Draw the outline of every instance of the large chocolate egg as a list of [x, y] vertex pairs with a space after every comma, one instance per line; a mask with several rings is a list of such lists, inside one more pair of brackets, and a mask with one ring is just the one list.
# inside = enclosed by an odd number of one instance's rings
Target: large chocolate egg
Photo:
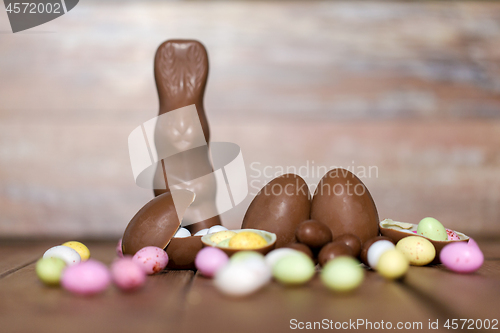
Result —
[[167, 246], [179, 227], [181, 223], [183, 213], [194, 200], [194, 193], [189, 191], [181, 190], [175, 192], [175, 206], [174, 199], [171, 192], [167, 192], [156, 197], [143, 206], [130, 221], [124, 233], [122, 241], [122, 246], [123, 254], [133, 255], [139, 250], [147, 246], [155, 246], [163, 249]]
[[293, 174], [286, 174], [276, 178], [263, 187], [251, 203], [244, 217], [242, 225], [243, 229], [247, 228], [263, 230], [276, 234], [277, 237], [276, 248], [282, 247], [290, 243], [296, 242], [295, 231], [299, 223], [309, 219], [310, 209], [310, 195], [308, 187], [304, 180], [300, 176]]
[[358, 237], [362, 244], [371, 238], [376, 237], [379, 233], [379, 228], [378, 224], [379, 220], [377, 210], [373, 200], [368, 190], [361, 180], [349, 171], [344, 169], [337, 168], [329, 171], [320, 181], [313, 197], [311, 208], [311, 218], [326, 224], [332, 231], [333, 238], [349, 233]]

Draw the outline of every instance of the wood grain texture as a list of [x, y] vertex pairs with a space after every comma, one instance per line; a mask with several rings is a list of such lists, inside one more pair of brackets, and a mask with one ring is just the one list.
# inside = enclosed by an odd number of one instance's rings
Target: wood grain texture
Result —
[[[205, 103], [213, 140], [239, 143], [254, 186], [263, 185], [274, 177], [256, 176], [251, 163], [260, 163], [260, 172], [266, 167], [298, 167], [314, 162], [318, 166], [378, 166], [379, 176], [365, 179], [382, 216], [416, 223], [425, 216], [435, 216], [448, 227], [467, 233], [499, 234], [500, 166], [500, 4], [492, 2], [345, 2], [341, 1], [245, 2], [143, 2], [86, 1], [64, 16], [27, 32], [0, 34], [0, 232], [3, 236], [119, 237], [134, 214], [152, 197], [150, 191], [134, 186], [127, 147], [127, 137], [135, 127], [157, 115], [158, 99], [153, 76], [153, 59], [156, 48], [168, 38], [189, 38], [201, 40], [209, 51], [210, 72]], [[238, 228], [252, 196], [222, 218], [228, 227]], [[5, 12], [0, 10], [0, 31], [10, 30]], [[312, 187], [322, 175], [308, 177]]]
[[[104, 294], [89, 298], [74, 296], [58, 288], [50, 288], [43, 285], [37, 279], [32, 263], [0, 279], [0, 320], [3, 332], [97, 332], [198, 332], [202, 329], [208, 333], [225, 331], [240, 332], [290, 332], [290, 319], [296, 319], [302, 322], [328, 320], [339, 321], [363, 319], [372, 322], [389, 321], [395, 325], [399, 322], [422, 322], [424, 331], [428, 331], [428, 321], [439, 319], [441, 332], [445, 320], [454, 318], [491, 319], [498, 318], [497, 303], [500, 291], [500, 266], [498, 260], [488, 260], [478, 272], [468, 275], [454, 274], [441, 267], [412, 267], [402, 282], [387, 281], [373, 271], [367, 270], [365, 282], [354, 293], [341, 295], [329, 292], [320, 282], [317, 276], [307, 285], [295, 288], [286, 288], [273, 282], [257, 293], [247, 298], [235, 299], [224, 297], [212, 286], [212, 281], [188, 271], [166, 271], [148, 278], [145, 289], [131, 294], [121, 293], [112, 286]], [[96, 241], [88, 243], [93, 258], [110, 264], [115, 256], [115, 243]], [[41, 255], [40, 247], [51, 246], [51, 242], [34, 242], [19, 249], [19, 254], [29, 257]], [[495, 257], [500, 254], [500, 242], [488, 242], [488, 252]], [[14, 245], [0, 244], [0, 253]], [[3, 267], [9, 267], [3, 256], [0, 260]], [[485, 242], [478, 240], [480, 247], [485, 248]], [[363, 327], [361, 331], [374, 331]], [[13, 268], [18, 264], [9, 263]]]

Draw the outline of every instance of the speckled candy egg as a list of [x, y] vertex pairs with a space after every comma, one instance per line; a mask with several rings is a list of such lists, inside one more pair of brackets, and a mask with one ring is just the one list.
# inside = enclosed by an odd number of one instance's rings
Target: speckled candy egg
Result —
[[166, 252], [162, 249], [157, 247], [152, 246], [148, 246], [141, 249], [133, 256], [133, 260], [141, 266], [145, 271], [148, 275], [154, 274], [163, 270], [167, 266], [168, 262], [168, 256]]
[[421, 220], [418, 225], [417, 230], [417, 234], [422, 235], [436, 241], [444, 241], [448, 240], [448, 236], [446, 230], [442, 224], [435, 218], [428, 217]]
[[118, 259], [112, 264], [111, 268], [111, 272], [112, 278], [114, 282], [117, 287], [124, 291], [133, 291], [138, 289], [142, 287], [146, 280], [146, 273], [143, 268], [130, 257], [126, 257]]
[[104, 291], [110, 283], [111, 279], [108, 269], [105, 265], [93, 259], [90, 259], [86, 261], [66, 268], [63, 273], [61, 280], [61, 284], [63, 288], [73, 293], [81, 295], [93, 295]]
[[211, 247], [205, 247], [198, 252], [195, 259], [195, 265], [199, 272], [203, 275], [210, 278], [214, 276], [216, 272], [228, 263], [229, 259], [226, 253], [221, 250], [217, 248]]
[[451, 243], [443, 248], [440, 253], [440, 259], [443, 265], [450, 270], [459, 273], [471, 273], [479, 269], [482, 265], [484, 261], [484, 256], [482, 252], [478, 247], [476, 242], [470, 239], [468, 243], [462, 242]]
[[397, 244], [396, 248], [403, 253], [410, 263], [410, 265], [419, 266], [427, 265], [433, 261], [436, 255], [436, 251], [432, 243], [428, 240], [422, 237], [416, 236], [410, 236], [401, 239]]
[[87, 246], [80, 242], [76, 241], [69, 241], [64, 243], [61, 245], [69, 247], [77, 251], [81, 258], [81, 261], [85, 261], [89, 259], [90, 257], [90, 252]]
[[69, 266], [77, 264], [81, 262], [81, 258], [77, 251], [69, 247], [61, 245], [57, 246], [56, 246], [49, 249], [44, 253], [43, 258], [59, 258], [61, 259]]
[[448, 229], [446, 229], [447, 234], [448, 238], [448, 240], [460, 240], [459, 236], [458, 235], [455, 231]]

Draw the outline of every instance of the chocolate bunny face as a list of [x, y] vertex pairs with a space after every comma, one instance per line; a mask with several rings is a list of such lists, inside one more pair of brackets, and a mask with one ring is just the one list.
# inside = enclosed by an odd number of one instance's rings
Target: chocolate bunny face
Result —
[[[163, 43], [158, 49], [155, 58], [155, 76], [160, 102], [160, 115], [179, 108], [190, 105], [195, 104], [199, 115], [206, 141], [209, 142], [209, 132], [208, 125], [203, 105], [203, 98], [208, 76], [208, 56], [205, 48], [200, 42], [192, 40], [170, 40]], [[186, 123], [180, 121], [177, 127], [180, 133], [184, 130]]]

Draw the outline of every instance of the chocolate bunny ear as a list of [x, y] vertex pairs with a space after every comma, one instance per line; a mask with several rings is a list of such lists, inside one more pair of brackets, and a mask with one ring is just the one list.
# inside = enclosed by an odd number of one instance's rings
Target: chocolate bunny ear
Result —
[[160, 108], [159, 113], [160, 115], [173, 110], [190, 105], [195, 104], [202, 126], [206, 141], [209, 142], [209, 130], [203, 104], [203, 99], [208, 76], [209, 65], [207, 52], [205, 48], [200, 42], [193, 40], [168, 40], [160, 45], [156, 53], [154, 67], [155, 78], [158, 91]]

